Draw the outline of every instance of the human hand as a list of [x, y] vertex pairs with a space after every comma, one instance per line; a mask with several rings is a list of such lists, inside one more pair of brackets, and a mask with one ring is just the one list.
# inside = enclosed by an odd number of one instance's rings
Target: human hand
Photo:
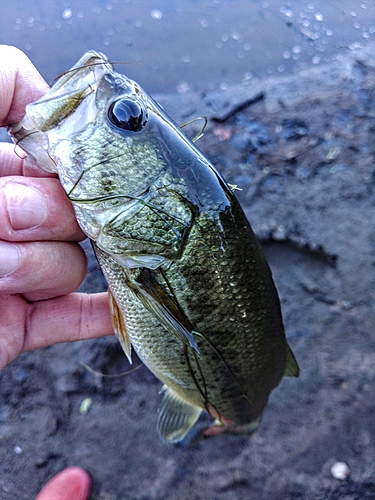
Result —
[[[78, 242], [86, 238], [76, 222], [73, 209], [57, 178], [37, 168], [30, 166], [14, 152], [14, 145], [0, 142], [0, 370], [22, 352], [62, 342], [98, 337], [112, 334], [107, 293], [91, 294], [72, 293], [80, 285], [87, 271], [86, 257]], [[48, 90], [47, 85], [25, 54], [13, 47], [0, 45], [0, 127], [18, 122], [23, 116], [26, 104], [36, 100]]]

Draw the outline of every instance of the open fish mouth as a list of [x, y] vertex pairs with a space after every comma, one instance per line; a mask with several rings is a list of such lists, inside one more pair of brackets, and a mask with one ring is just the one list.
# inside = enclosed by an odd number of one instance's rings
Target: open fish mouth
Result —
[[16, 144], [29, 153], [32, 158], [38, 158], [38, 165], [47, 171], [57, 173], [58, 171], [55, 163], [49, 154], [53, 142], [59, 139], [55, 136], [54, 129], [60, 128], [63, 121], [79, 109], [79, 116], [75, 114], [75, 124], [74, 133], [77, 133], [77, 123], [83, 128], [97, 117], [96, 106], [92, 105], [104, 74], [113, 71], [113, 66], [104, 54], [91, 51], [83, 56], [72, 68], [57, 78], [53, 86], [53, 96], [49, 92], [35, 103], [27, 105], [25, 118], [18, 124], [10, 126], [10, 134], [17, 138]]

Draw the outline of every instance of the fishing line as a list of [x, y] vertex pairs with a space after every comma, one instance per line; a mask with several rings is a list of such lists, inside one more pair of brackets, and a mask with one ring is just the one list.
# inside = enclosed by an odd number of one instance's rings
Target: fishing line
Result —
[[125, 372], [124, 372], [117, 374], [104, 374], [97, 371], [96, 371], [83, 362], [79, 362], [91, 373], [97, 376], [99, 376], [105, 378], [115, 378], [130, 374], [130, 373], [134, 372], [140, 368], [144, 366], [144, 364], [142, 363], [135, 367]]

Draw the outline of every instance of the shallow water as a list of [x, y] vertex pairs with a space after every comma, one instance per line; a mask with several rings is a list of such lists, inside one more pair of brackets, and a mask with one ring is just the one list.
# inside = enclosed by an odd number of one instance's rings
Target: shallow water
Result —
[[133, 63], [121, 71], [140, 82], [149, 92], [187, 92], [191, 90], [210, 90], [241, 82], [248, 84], [256, 78], [295, 71], [310, 65], [318, 65], [331, 61], [336, 53], [364, 46], [375, 38], [375, 6], [372, 0], [237, 0], [143, 0], [80, 0], [76, 1], [18, 0], [2, 1], [0, 24], [0, 42], [15, 45], [27, 53], [48, 81], [74, 64], [85, 51], [92, 49], [103, 51], [113, 60]]

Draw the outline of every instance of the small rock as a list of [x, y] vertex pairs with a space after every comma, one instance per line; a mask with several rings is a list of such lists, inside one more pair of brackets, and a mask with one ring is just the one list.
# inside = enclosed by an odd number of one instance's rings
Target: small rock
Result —
[[88, 398], [83, 399], [80, 406], [80, 413], [84, 415], [87, 414], [90, 409], [92, 405], [92, 398], [88, 397]]
[[344, 480], [350, 475], [350, 470], [347, 464], [343, 462], [336, 462], [331, 468], [331, 473], [332, 475], [335, 479]]

